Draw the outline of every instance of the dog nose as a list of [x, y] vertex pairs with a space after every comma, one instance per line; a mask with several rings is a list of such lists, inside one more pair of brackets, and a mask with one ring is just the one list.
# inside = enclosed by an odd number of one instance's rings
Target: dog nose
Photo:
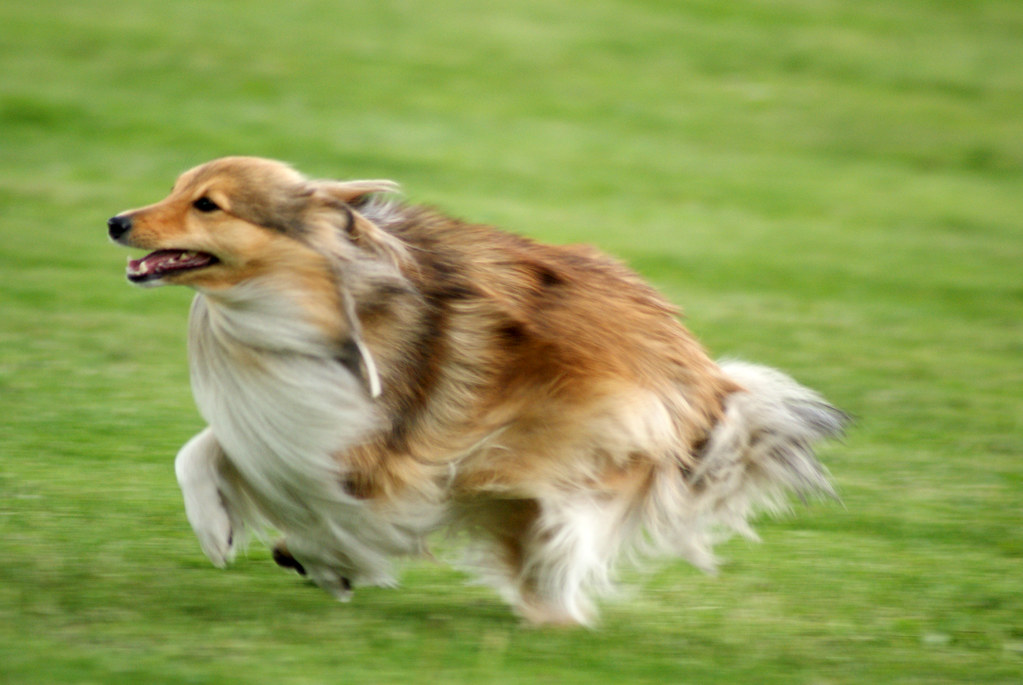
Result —
[[111, 239], [117, 240], [130, 230], [132, 225], [131, 218], [127, 216], [119, 215], [113, 217], [108, 220], [108, 228]]

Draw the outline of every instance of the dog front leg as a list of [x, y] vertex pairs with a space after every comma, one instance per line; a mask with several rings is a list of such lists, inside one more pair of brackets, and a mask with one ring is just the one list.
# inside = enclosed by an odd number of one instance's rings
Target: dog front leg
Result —
[[175, 461], [175, 473], [184, 498], [186, 516], [198, 539], [204, 553], [215, 566], [222, 568], [234, 557], [232, 519], [218, 485], [221, 481], [220, 468], [225, 456], [211, 428], [207, 427], [190, 440], [179, 452]]

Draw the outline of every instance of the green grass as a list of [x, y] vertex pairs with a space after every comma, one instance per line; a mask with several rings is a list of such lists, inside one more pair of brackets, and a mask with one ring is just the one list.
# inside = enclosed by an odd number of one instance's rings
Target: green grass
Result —
[[[0, 516], [0, 683], [668, 683], [1019, 682], [1023, 677], [1023, 6], [1015, 2], [936, 0], [693, 0], [349, 2], [301, 0], [289, 3], [40, 0], [0, 5]], [[399, 591], [366, 589], [344, 606], [274, 568], [265, 549], [256, 545], [226, 573], [207, 565], [185, 521], [172, 470], [173, 454], [201, 425], [190, 396], [183, 348], [188, 292], [132, 290], [123, 280], [124, 252], [106, 243], [104, 221], [114, 212], [160, 199], [181, 169], [227, 152], [283, 157], [315, 177], [395, 177], [413, 199], [550, 241], [593, 243], [626, 259], [687, 310], [689, 324], [714, 352], [779, 365], [858, 417], [845, 443], [824, 450], [844, 504], [815, 504], [782, 521], [762, 521], [763, 546], [730, 541], [722, 574], [709, 578], [678, 562], [630, 577], [625, 596], [607, 605], [598, 631], [522, 630], [494, 595], [444, 565], [410, 562]]]

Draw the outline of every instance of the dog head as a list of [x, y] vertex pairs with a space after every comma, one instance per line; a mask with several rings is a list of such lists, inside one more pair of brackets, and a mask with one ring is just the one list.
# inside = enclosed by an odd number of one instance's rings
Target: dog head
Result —
[[389, 181], [311, 181], [283, 163], [253, 157], [227, 157], [193, 168], [180, 176], [168, 197], [152, 205], [120, 213], [108, 220], [109, 238], [122, 245], [151, 251], [145, 257], [128, 261], [127, 276], [132, 283], [148, 286], [167, 284], [186, 285], [204, 291], [216, 291], [293, 266], [307, 268], [311, 262], [392, 253], [399, 249], [392, 239], [356, 211], [351, 205], [370, 193], [396, 191], [396, 185]]

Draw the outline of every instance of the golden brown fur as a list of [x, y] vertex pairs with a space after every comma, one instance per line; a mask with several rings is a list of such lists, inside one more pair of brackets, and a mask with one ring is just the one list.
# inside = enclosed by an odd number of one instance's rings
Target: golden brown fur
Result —
[[[711, 359], [678, 320], [676, 310], [626, 267], [590, 248], [552, 246], [444, 216], [432, 210], [374, 199], [370, 194], [394, 189], [387, 181], [310, 181], [281, 163], [251, 158], [223, 158], [184, 173], [166, 200], [111, 219], [111, 235], [122, 244], [152, 250], [184, 250], [200, 267], [178, 269], [156, 257], [129, 264], [133, 281], [187, 285], [197, 290], [190, 350], [197, 399], [211, 427], [183, 449], [177, 465], [190, 517], [210, 558], [221, 564], [238, 529], [268, 526], [287, 534], [290, 552], [277, 552], [339, 596], [347, 596], [349, 582], [386, 582], [386, 572], [373, 554], [417, 553], [431, 529], [458, 526], [481, 544], [494, 582], [525, 617], [535, 622], [587, 622], [594, 614], [587, 595], [606, 586], [616, 557], [645, 545], [709, 566], [709, 527], [720, 524], [743, 531], [751, 505], [775, 503], [779, 488], [829, 488], [808, 449], [811, 440], [837, 432], [842, 418], [818, 397], [787, 379], [751, 372], [787, 408], [778, 425], [754, 425], [770, 412], [771, 396], [729, 424], [750, 427], [726, 449], [723, 418], [748, 390]], [[280, 442], [334, 421], [347, 424], [344, 434], [325, 433], [292, 452]], [[318, 370], [356, 384], [337, 397], [313, 388]], [[260, 436], [282, 405], [301, 406], [309, 405]], [[759, 455], [752, 449], [783, 427], [789, 432]], [[788, 468], [768, 451], [798, 453]], [[718, 468], [699, 473], [706, 454]], [[366, 520], [381, 526], [378, 533], [365, 533]], [[256, 406], [271, 395], [277, 408]], [[733, 490], [713, 488], [727, 479]]]

